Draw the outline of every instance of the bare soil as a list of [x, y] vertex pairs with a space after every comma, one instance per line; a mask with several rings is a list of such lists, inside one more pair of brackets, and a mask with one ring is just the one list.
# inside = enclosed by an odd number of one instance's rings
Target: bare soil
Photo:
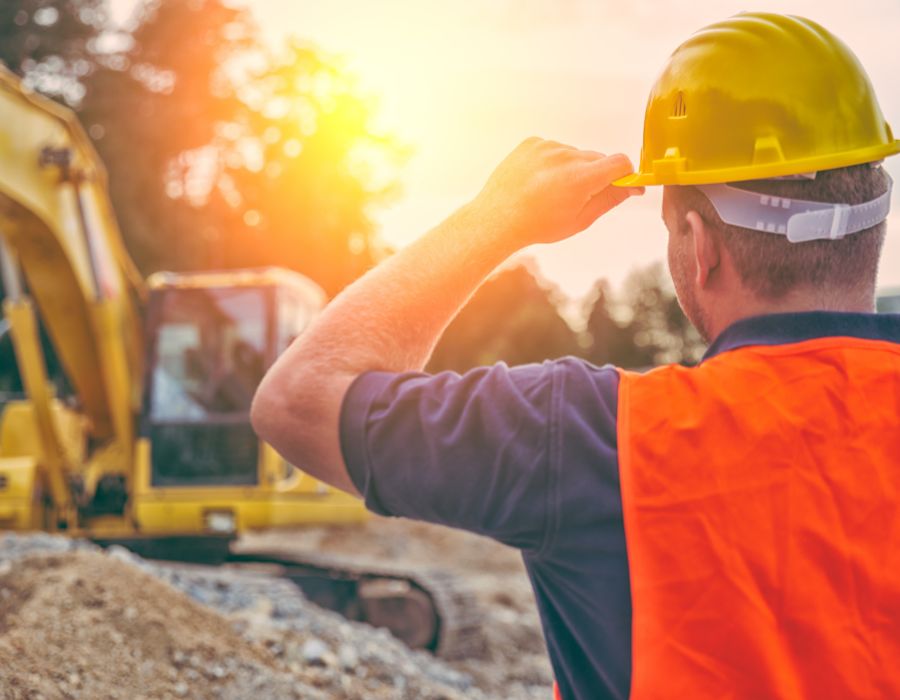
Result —
[[323, 552], [409, 566], [433, 566], [453, 572], [479, 598], [485, 617], [484, 628], [488, 644], [486, 657], [449, 662], [452, 666], [473, 676], [479, 688], [510, 698], [549, 697], [552, 676], [531, 587], [519, 552], [487, 538], [443, 527], [401, 519], [373, 517], [362, 526], [309, 528], [286, 532], [271, 532], [248, 535], [239, 544], [245, 548], [275, 548], [298, 552]]
[[[231, 681], [240, 671], [236, 659], [246, 668], [274, 670], [261, 649], [241, 638], [224, 618], [196, 603], [147, 574], [95, 552], [32, 556], [11, 566], [0, 579], [0, 667], [3, 679], [0, 698], [163, 698], [220, 696], [213, 691]], [[221, 670], [222, 678], [205, 678], [199, 685], [189, 672], [194, 666]]]
[[[300, 617], [289, 625], [276, 611], [288, 603], [282, 590], [289, 583], [259, 575], [255, 584], [243, 578], [252, 574], [192, 567], [168, 571], [119, 555], [83, 549], [73, 551], [40, 549], [63, 540], [41, 535], [6, 541], [5, 549], [36, 546], [22, 558], [0, 558], [0, 700], [221, 698], [225, 700], [263, 699], [432, 700], [526, 700], [549, 697], [551, 676], [528, 579], [517, 552], [483, 538], [423, 524], [375, 518], [363, 526], [348, 528], [315, 528], [247, 537], [242, 545], [300, 552], [323, 552], [404, 566], [438, 566], [454, 573], [477, 595], [484, 614], [487, 655], [444, 664], [422, 653], [410, 652], [386, 633], [351, 623], [300, 600]], [[211, 602], [217, 591], [250, 594], [251, 604], [234, 611]], [[200, 588], [213, 608], [196, 602], [183, 592]], [[183, 579], [178, 588], [169, 585], [173, 575]]]

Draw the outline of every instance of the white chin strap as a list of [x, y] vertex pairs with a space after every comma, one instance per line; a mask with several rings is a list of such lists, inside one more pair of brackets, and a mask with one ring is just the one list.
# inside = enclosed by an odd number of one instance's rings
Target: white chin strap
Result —
[[888, 175], [888, 189], [884, 194], [868, 202], [855, 205], [815, 202], [761, 194], [741, 189], [725, 184], [697, 185], [698, 189], [704, 193], [725, 223], [744, 228], [771, 233], [785, 235], [790, 242], [798, 243], [816, 240], [836, 240], [871, 227], [885, 220], [890, 210], [891, 191], [893, 182]]

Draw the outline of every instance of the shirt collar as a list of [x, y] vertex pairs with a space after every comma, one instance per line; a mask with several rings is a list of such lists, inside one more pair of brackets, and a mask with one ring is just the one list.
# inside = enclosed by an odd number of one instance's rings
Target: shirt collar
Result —
[[737, 321], [724, 330], [714, 341], [703, 356], [703, 361], [724, 352], [751, 345], [778, 345], [796, 343], [823, 337], [849, 337], [900, 343], [900, 314], [849, 313], [844, 312], [814, 311], [777, 314], [751, 317]]

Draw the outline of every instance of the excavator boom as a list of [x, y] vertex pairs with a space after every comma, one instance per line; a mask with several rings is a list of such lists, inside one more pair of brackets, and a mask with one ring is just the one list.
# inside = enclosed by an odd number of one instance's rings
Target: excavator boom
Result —
[[0, 178], [0, 236], [9, 253], [10, 263], [24, 270], [29, 293], [34, 299], [87, 420], [91, 437], [97, 440], [115, 439], [125, 444], [131, 439], [131, 417], [137, 404], [142, 342], [134, 295], [141, 294], [144, 286], [122, 243], [106, 192], [106, 173], [89, 140], [73, 114], [52, 101], [26, 91], [16, 77], [0, 67]]

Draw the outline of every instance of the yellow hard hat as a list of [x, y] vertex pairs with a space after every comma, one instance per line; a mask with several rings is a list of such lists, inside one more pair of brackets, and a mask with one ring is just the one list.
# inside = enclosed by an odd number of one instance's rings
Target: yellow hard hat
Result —
[[700, 30], [675, 50], [651, 91], [646, 109], [639, 171], [613, 183], [620, 186], [708, 184], [776, 177], [818, 171], [875, 161], [900, 152], [900, 143], [883, 117], [870, 82], [858, 59], [842, 41], [813, 21], [793, 16], [765, 13], [743, 13]]

